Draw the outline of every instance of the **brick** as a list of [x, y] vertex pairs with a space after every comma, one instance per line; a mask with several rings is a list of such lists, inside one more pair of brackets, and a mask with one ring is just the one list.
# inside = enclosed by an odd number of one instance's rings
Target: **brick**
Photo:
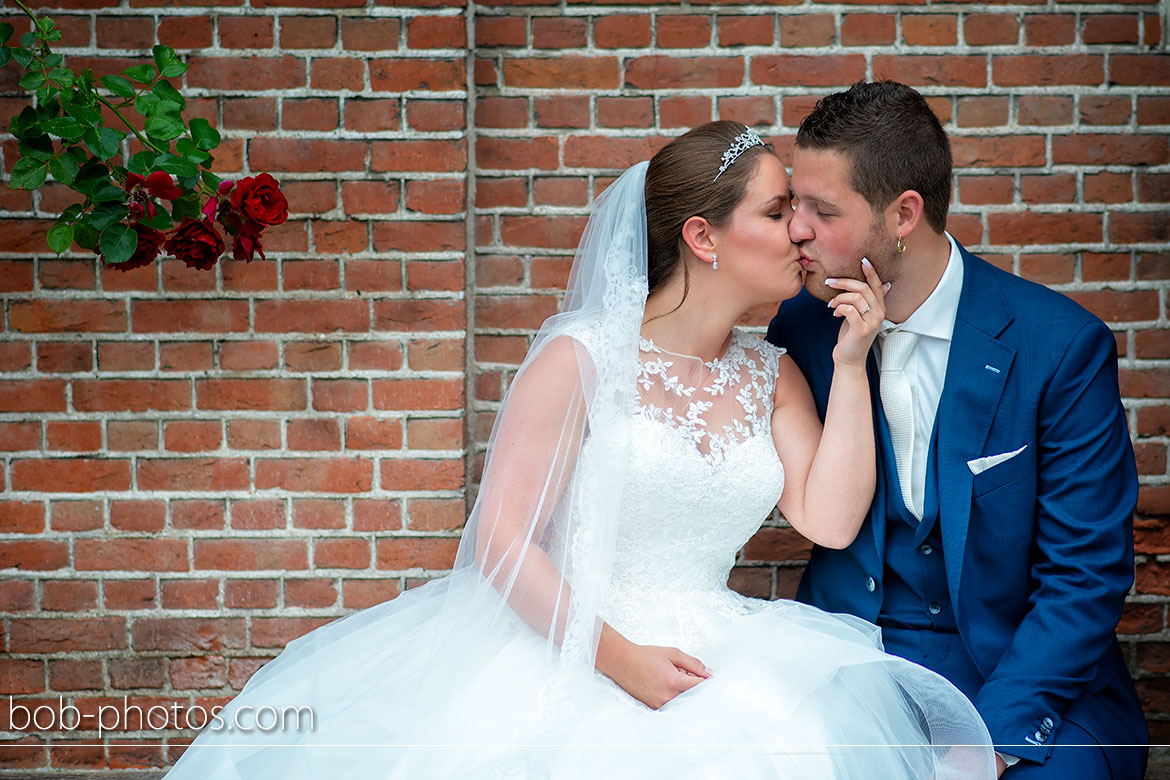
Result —
[[1079, 102], [1079, 110], [1081, 122], [1086, 124], [1099, 125], [1118, 125], [1127, 124], [1131, 116], [1131, 100], [1127, 97], [1123, 98], [1104, 96], [1082, 96]]
[[1083, 17], [1082, 39], [1085, 44], [1123, 44], [1128, 43], [1135, 44], [1139, 42], [1139, 17], [1135, 14], [1088, 14]]
[[16, 540], [14, 541], [0, 541], [0, 568], [13, 568], [26, 571], [47, 571], [69, 567], [69, 550], [66, 543], [59, 541], [37, 540]]
[[1161, 203], [1170, 202], [1170, 174], [1138, 172], [1138, 190], [1140, 201], [1148, 203]]
[[233, 500], [231, 507], [231, 528], [238, 530], [261, 530], [282, 529], [287, 527], [285, 503], [282, 499], [254, 499], [252, 500]]
[[534, 99], [534, 111], [537, 124], [542, 127], [551, 128], [582, 128], [590, 125], [589, 102], [587, 98], [579, 97], [549, 97]]
[[1170, 124], [1170, 97], [1150, 96], [1139, 96], [1137, 103], [1137, 117], [1139, 125], [1161, 125]]
[[1014, 182], [1010, 176], [965, 176], [958, 177], [958, 191], [959, 201], [966, 205], [1008, 204], [1012, 202], [1014, 194]]
[[161, 603], [164, 609], [214, 609], [219, 607], [219, 580], [210, 578], [198, 580], [160, 580], [161, 596]]
[[285, 379], [209, 379], [196, 381], [197, 408], [205, 410], [276, 410], [293, 411], [306, 409], [307, 403], [306, 385], [302, 380]]
[[461, 221], [438, 221], [414, 220], [394, 223], [378, 222], [374, 224], [373, 244], [376, 252], [458, 252], [464, 250], [466, 239], [465, 224]]
[[188, 61], [188, 69], [186, 76], [188, 86], [221, 90], [246, 90], [251, 91], [285, 89], [292, 89], [306, 85], [306, 72], [304, 60], [286, 55], [278, 57], [239, 57], [223, 58], [191, 57]]
[[100, 450], [102, 444], [101, 423], [97, 421], [51, 421], [46, 424], [46, 439], [49, 449], [60, 451], [83, 452], [94, 452]]
[[254, 618], [252, 624], [252, 643], [254, 647], [269, 647], [278, 648], [283, 647], [292, 640], [326, 623], [330, 622], [330, 618]]
[[1143, 212], [1141, 213], [1115, 213], [1111, 215], [1109, 232], [1110, 240], [1116, 243], [1163, 243], [1170, 242], [1170, 212]]
[[146, 617], [135, 619], [131, 627], [131, 643], [135, 652], [150, 651], [215, 652], [227, 649], [238, 649], [246, 647], [246, 624], [243, 618], [153, 618]]
[[963, 19], [963, 32], [966, 43], [977, 46], [986, 45], [1012, 45], [1018, 43], [1019, 33], [1019, 23], [1015, 15], [1005, 14], [972, 14]]
[[341, 529], [346, 527], [346, 510], [344, 501], [323, 499], [303, 499], [293, 501], [293, 527], [298, 528], [325, 529]]
[[[117, 579], [119, 580], [106, 580], [103, 584], [103, 596], [106, 609], [119, 610], [133, 610], [148, 609], [155, 606], [155, 586], [153, 580]], [[113, 677], [113, 669], [111, 665], [111, 677]], [[150, 684], [145, 681], [139, 685]], [[140, 687], [137, 685], [124, 687]]]
[[398, 211], [400, 186], [398, 182], [344, 181], [342, 185], [342, 199], [345, 213], [350, 216], [378, 213], [393, 213]]
[[448, 450], [459, 449], [463, 447], [463, 421], [458, 418], [426, 418], [424, 419], [411, 419], [407, 426], [407, 440], [411, 450]]
[[1159, 165], [1170, 161], [1170, 145], [1165, 135], [1122, 135], [1118, 134], [1098, 135], [1079, 134], [1053, 137], [1052, 142], [1053, 164], [1102, 165]]
[[412, 369], [420, 371], [460, 371], [464, 369], [463, 341], [454, 339], [420, 339], [409, 342], [409, 364]]
[[712, 114], [712, 106], [710, 97], [694, 96], [696, 97], [664, 97], [659, 100], [659, 118], [660, 126], [664, 128], [673, 128], [677, 127], [690, 128], [711, 120]]
[[556, 17], [533, 17], [532, 22], [532, 35], [533, 47], [539, 49], [558, 49], [581, 48], [587, 46], [587, 37], [588, 23], [586, 19], [580, 18]]
[[235, 571], [282, 570], [301, 570], [307, 568], [307, 550], [305, 541], [297, 539], [196, 539], [193, 543], [193, 569], [198, 570], [230, 570]]
[[1113, 253], [1106, 254], [1085, 252], [1082, 256], [1081, 266], [1082, 279], [1087, 282], [1098, 281], [1112, 281], [1129, 280], [1131, 276], [1131, 259], [1129, 254]]
[[344, 17], [342, 21], [342, 45], [345, 50], [354, 51], [392, 51], [398, 49], [400, 24], [397, 18], [378, 18]]
[[[786, 48], [817, 47], [827, 46], [836, 42], [836, 20], [832, 15], [826, 14], [781, 15], [779, 22], [780, 38], [781, 45]], [[753, 68], [753, 82], [756, 81]]]
[[679, 59], [661, 56], [634, 57], [625, 66], [625, 85], [639, 89], [720, 88], [741, 86], [744, 78], [745, 67], [743, 57], [690, 57]]
[[19, 343], [11, 342], [4, 344], [0, 344], [0, 371], [19, 371], [28, 368], [32, 365], [31, 352], [31, 343]]
[[1026, 46], [1066, 46], [1074, 43], [1076, 38], [1076, 17], [1070, 14], [1028, 14], [1024, 15], [1024, 29]]
[[384, 538], [376, 540], [377, 552], [376, 568], [383, 570], [401, 571], [415, 569], [441, 570], [451, 568], [458, 545], [458, 539], [442, 537], [405, 537], [403, 538]]
[[466, 125], [465, 108], [463, 103], [459, 101], [441, 100], [410, 100], [407, 105], [407, 120], [410, 127], [423, 132], [433, 132], [451, 130], [462, 130]]
[[126, 634], [125, 619], [121, 617], [67, 618], [56, 616], [52, 618], [15, 618], [10, 621], [8, 650], [13, 653], [63, 653], [96, 650], [117, 650], [126, 648]]
[[172, 687], [177, 690], [184, 690], [214, 688], [220, 688], [226, 684], [227, 680], [226, 659], [219, 657], [202, 657], [198, 658], [190, 658], [172, 659], [170, 663], [170, 677]]
[[126, 307], [124, 301], [72, 300], [11, 301], [9, 308], [9, 322], [13, 331], [31, 333], [126, 332]]
[[560, 177], [556, 178], [539, 178], [534, 182], [533, 193], [534, 202], [538, 204], [564, 206], [586, 206], [588, 202], [588, 181], [584, 178], [571, 178]]
[[457, 490], [463, 486], [464, 474], [462, 462], [457, 460], [430, 460], [390, 459], [382, 459], [380, 471], [380, 482], [382, 489], [389, 490], [427, 491], [432, 490]]
[[893, 15], [885, 14], [863, 14], [851, 13], [843, 16], [841, 24], [840, 37], [841, 44], [847, 46], [888, 45], [894, 43], [896, 36], [896, 20]]
[[1076, 183], [1074, 174], [1053, 174], [1051, 175], [1029, 175], [1021, 176], [1021, 199], [1027, 203], [1070, 203], [1076, 200]]
[[[624, 168], [651, 157], [664, 143], [664, 139], [639, 137], [623, 138], [573, 135], [566, 139], [563, 154], [565, 167], [611, 168]], [[522, 224], [533, 226], [542, 224], [560, 229], [567, 228], [580, 222], [580, 229], [571, 228], [567, 235], [562, 234], [555, 243], [518, 244], [530, 246], [555, 246], [567, 248], [574, 248], [585, 224], [576, 218], [538, 217], [505, 217], [501, 223], [501, 234], [506, 244], [517, 244], [508, 234]], [[565, 245], [565, 238], [572, 242]]]
[[1096, 85], [1104, 82], [1104, 59], [1097, 55], [1000, 55], [993, 58], [992, 79], [994, 84], [1002, 86]]
[[29, 422], [0, 422], [0, 452], [13, 452], [40, 449], [40, 423]]
[[1071, 255], [1049, 254], [1028, 254], [1020, 256], [1020, 275], [1025, 278], [1041, 284], [1065, 284], [1073, 281], [1075, 268], [1075, 258]]
[[477, 48], [496, 47], [523, 47], [526, 42], [526, 26], [524, 18], [518, 17], [502, 17], [476, 16], [475, 21], [475, 43]]
[[1018, 120], [1021, 125], [1042, 125], [1046, 126], [1068, 124], [1073, 123], [1073, 100], [1067, 97], [1045, 96], [1022, 96], [1017, 99], [1018, 113]]
[[153, 21], [150, 17], [97, 17], [96, 22], [96, 43], [98, 48], [109, 48], [133, 50], [138, 49], [149, 49], [155, 43], [155, 31]]
[[536, 168], [551, 170], [558, 167], [558, 142], [556, 138], [542, 137], [527, 139], [481, 137], [476, 140], [476, 164], [486, 169], [523, 169]]
[[410, 60], [370, 60], [369, 65], [370, 87], [377, 92], [390, 92], [399, 93], [411, 91], [428, 91], [437, 92], [466, 90], [465, 68], [462, 60], [408, 59]]
[[647, 48], [651, 42], [651, 17], [643, 14], [607, 14], [594, 19], [594, 39], [596, 47], [604, 49], [627, 48]]
[[400, 589], [395, 581], [380, 578], [375, 580], [344, 580], [343, 585], [343, 606], [348, 609], [363, 609], [397, 597], [400, 593]]
[[902, 33], [904, 42], [911, 46], [949, 46], [957, 43], [957, 20], [955, 16], [950, 14], [905, 14], [902, 18]]
[[305, 99], [285, 99], [283, 103], [282, 116], [282, 127], [287, 130], [331, 131], [337, 128], [339, 115], [338, 101], [334, 99], [315, 98]]
[[523, 58], [505, 59], [503, 76], [505, 85], [516, 88], [599, 89], [613, 89], [620, 86], [619, 61], [613, 57], [594, 57], [567, 56], [551, 59]]
[[720, 47], [741, 46], [771, 46], [774, 42], [773, 16], [769, 15], [757, 15], [755, 16], [720, 16], [717, 21], [718, 29], [718, 43]]
[[280, 18], [280, 46], [284, 49], [326, 49], [333, 48], [337, 42], [337, 19], [326, 16], [290, 16]]
[[254, 168], [274, 172], [363, 171], [365, 166], [366, 144], [362, 142], [332, 139], [328, 140], [315, 140], [284, 138], [256, 138], [249, 143], [249, 161]]
[[1044, 136], [1036, 135], [1016, 135], [1003, 137], [980, 136], [976, 137], [952, 137], [952, 153], [955, 168], [978, 167], [1024, 167], [1043, 166], [1047, 162]]
[[98, 365], [102, 372], [151, 370], [155, 368], [155, 351], [153, 343], [119, 342], [101, 342], [98, 346]]
[[36, 534], [42, 532], [45, 528], [45, 506], [42, 502], [6, 500], [0, 502], [0, 518], [4, 518], [0, 530], [4, 533], [25, 533]]
[[44, 492], [82, 493], [106, 490], [115, 491], [124, 491], [130, 488], [130, 464], [127, 460], [107, 459], [63, 458], [55, 460], [13, 460], [10, 470], [11, 489]]
[[245, 579], [228, 581], [225, 585], [224, 606], [229, 608], [244, 609], [271, 609], [277, 605], [279, 594], [278, 582], [271, 580]]
[[466, 47], [466, 26], [463, 16], [416, 16], [407, 22], [407, 44], [410, 49], [457, 49]]
[[985, 127], [1006, 125], [1009, 119], [1010, 101], [1007, 97], [979, 96], [975, 97], [962, 97], [958, 99], [957, 124], [961, 127]]
[[220, 16], [217, 21], [220, 43], [226, 48], [254, 49], [271, 47], [274, 43], [274, 18], [267, 16]]
[[240, 490], [249, 488], [248, 465], [246, 459], [226, 458], [187, 458], [165, 459], [138, 459], [138, 483], [140, 488], [149, 490], [206, 491]]
[[337, 586], [331, 580], [319, 578], [311, 579], [294, 579], [286, 580], [284, 584], [286, 606], [295, 607], [320, 608], [331, 606], [336, 603], [338, 596]]
[[1120, 203], [1133, 201], [1133, 189], [1132, 176], [1128, 173], [1099, 173], [1097, 174], [1085, 174], [1083, 179], [1084, 197], [1085, 202]]
[[425, 410], [460, 409], [463, 403], [463, 389], [461, 380], [451, 380], [406, 379], [402, 380], [375, 380], [371, 383], [374, 409], [405, 410]]
[[1098, 243], [1102, 238], [1102, 218], [1096, 214], [1046, 214], [1026, 212], [1018, 214], [992, 214], [988, 216], [991, 243], [1027, 245], [1036, 244], [1063, 244], [1071, 242]]
[[295, 451], [336, 451], [341, 449], [341, 437], [340, 428], [336, 420], [308, 419], [310, 420], [290, 420], [287, 425], [286, 434], [289, 449]]
[[454, 499], [419, 499], [410, 500], [408, 511], [408, 527], [412, 530], [425, 532], [430, 531], [454, 531], [462, 529], [465, 519], [465, 507], [462, 500]]
[[293, 491], [306, 491], [332, 493], [363, 493], [372, 489], [372, 464], [369, 460], [358, 458], [284, 458], [286, 459], [257, 460], [255, 466], [255, 483], [258, 490], [277, 488]]
[[985, 58], [980, 56], [962, 55], [876, 55], [873, 61], [874, 77], [890, 79], [914, 86], [985, 87], [987, 82]]
[[663, 15], [656, 18], [656, 35], [657, 47], [661, 49], [678, 48], [695, 48], [707, 46], [711, 39], [711, 29], [708, 17], [696, 15]]
[[1106, 322], [1120, 322], [1150, 320], [1156, 319], [1158, 315], [1158, 295], [1153, 291], [1131, 291], [1098, 290], [1088, 292], [1068, 293], [1069, 297], [1076, 301]]
[[605, 127], [650, 127], [653, 123], [653, 99], [649, 97], [614, 97], [610, 98], [598, 97], [596, 106], [598, 125]]
[[417, 140], [388, 142], [376, 141], [371, 144], [371, 169], [375, 171], [388, 171], [455, 172], [462, 171], [467, 162], [466, 147], [464, 141], [444, 140]]
[[9, 412], [52, 411], [65, 411], [65, 382], [61, 380], [31, 380], [13, 381], [0, 381], [0, 411]]
[[402, 529], [401, 510], [400, 503], [396, 500], [366, 499], [355, 499], [353, 503], [353, 530], [358, 532], [375, 531], [393, 531]]

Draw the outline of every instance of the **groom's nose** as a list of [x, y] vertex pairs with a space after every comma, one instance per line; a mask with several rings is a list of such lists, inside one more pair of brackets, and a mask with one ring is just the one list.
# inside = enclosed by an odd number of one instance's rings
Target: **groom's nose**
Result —
[[815, 234], [803, 214], [803, 209], [797, 208], [790, 221], [788, 227], [790, 239], [795, 243], [800, 243], [814, 238]]

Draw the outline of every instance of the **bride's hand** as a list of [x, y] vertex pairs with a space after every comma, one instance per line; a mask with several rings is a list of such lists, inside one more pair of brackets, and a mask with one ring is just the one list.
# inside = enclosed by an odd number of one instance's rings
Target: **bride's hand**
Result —
[[826, 280], [827, 285], [841, 292], [827, 304], [834, 309], [834, 316], [845, 318], [833, 356], [836, 363], [864, 367], [871, 346], [885, 316], [885, 293], [888, 287], [882, 283], [871, 263], [863, 257], [861, 265], [865, 281], [843, 278], [834, 278]]
[[653, 709], [658, 709], [677, 696], [695, 686], [711, 675], [702, 662], [676, 648], [634, 644], [623, 638], [619, 643], [602, 643], [598, 650], [597, 667], [632, 696]]

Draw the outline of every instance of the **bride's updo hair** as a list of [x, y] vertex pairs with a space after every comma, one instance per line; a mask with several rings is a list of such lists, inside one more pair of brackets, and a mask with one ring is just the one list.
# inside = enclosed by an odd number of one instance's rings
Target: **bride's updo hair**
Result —
[[[646, 172], [645, 190], [648, 236], [648, 287], [651, 294], [663, 286], [679, 264], [684, 244], [682, 229], [689, 217], [701, 216], [714, 225], [723, 225], [743, 197], [748, 182], [755, 173], [761, 155], [773, 152], [771, 144], [749, 147], [716, 179], [724, 154], [748, 128], [741, 123], [721, 120], [699, 126], [672, 141], [653, 156]], [[689, 286], [689, 275], [684, 264], [684, 299]]]

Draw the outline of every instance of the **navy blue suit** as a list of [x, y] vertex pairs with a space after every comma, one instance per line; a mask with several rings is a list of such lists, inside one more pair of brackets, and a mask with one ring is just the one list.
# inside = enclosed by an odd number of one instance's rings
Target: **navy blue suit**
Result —
[[[1147, 743], [1149, 734], [1114, 632], [1133, 574], [1132, 514], [1138, 497], [1135, 461], [1119, 396], [1115, 337], [1101, 321], [1066, 297], [1004, 272], [963, 250], [963, 285], [935, 427], [931, 467], [937, 492], [937, 533], [945, 559], [945, 594], [954, 613], [949, 627], [965, 652], [975, 681], [956, 682], [978, 708], [998, 749], [1023, 760], [1011, 773], [1051, 762], [1056, 744], [1085, 742], [1086, 734], [1102, 746], [1113, 778], [1141, 778], [1148, 750], [1107, 746]], [[879, 476], [892, 469], [888, 429], [880, 409], [876, 361], [870, 356], [870, 380], [875, 406], [879, 477], [875, 500], [856, 540], [844, 551], [815, 547], [797, 597], [828, 611], [850, 613], [875, 622], [889, 611], [882, 579], [889, 574], [890, 543], [905, 544], [906, 533], [886, 533], [900, 518], [891, 516], [890, 481]], [[823, 303], [805, 292], [783, 304], [769, 327], [768, 340], [786, 349], [807, 378], [823, 419], [832, 377], [832, 353], [840, 323]], [[967, 461], [1021, 449], [1020, 454], [975, 475]]]

